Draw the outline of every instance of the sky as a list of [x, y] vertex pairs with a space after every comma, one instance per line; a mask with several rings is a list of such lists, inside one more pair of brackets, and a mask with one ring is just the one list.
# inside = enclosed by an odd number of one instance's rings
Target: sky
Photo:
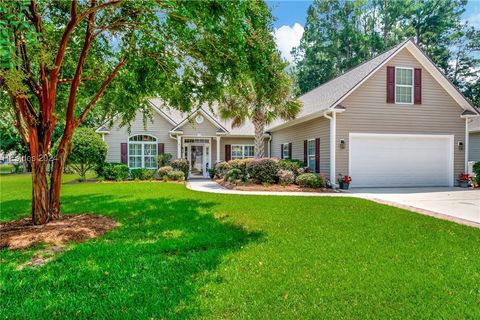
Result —
[[[273, 14], [276, 18], [275, 25], [275, 35], [278, 46], [283, 58], [290, 62], [293, 62], [293, 58], [290, 52], [291, 52], [292, 48], [298, 46], [303, 33], [306, 19], [307, 10], [309, 6], [313, 1], [296, 0], [270, 1], [266, 1], [272, 9]], [[470, 24], [480, 28], [480, 0], [470, 0], [467, 4], [465, 13], [463, 15], [463, 19], [469, 21]]]

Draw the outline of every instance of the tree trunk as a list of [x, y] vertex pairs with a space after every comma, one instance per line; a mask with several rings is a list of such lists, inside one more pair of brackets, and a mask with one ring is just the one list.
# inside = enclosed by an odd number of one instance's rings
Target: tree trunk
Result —
[[265, 120], [266, 122], [265, 115], [261, 112], [259, 112], [253, 116], [253, 122], [255, 130], [254, 145], [255, 154], [255, 158], [261, 158], [265, 156], [264, 145], [264, 140]]
[[38, 140], [38, 135], [37, 128], [32, 128], [29, 130], [30, 140], [30, 145], [29, 143], [31, 157], [32, 173], [32, 220], [35, 225], [39, 225], [47, 223], [49, 220], [49, 206], [47, 174], [47, 156], [46, 147], [42, 142]]
[[62, 179], [63, 171], [64, 173], [66, 159], [68, 155], [70, 147], [69, 143], [71, 134], [69, 133], [64, 133], [60, 142], [55, 159], [54, 159], [50, 182], [50, 200], [49, 207], [50, 215], [52, 219], [58, 219], [60, 216], [60, 195]]

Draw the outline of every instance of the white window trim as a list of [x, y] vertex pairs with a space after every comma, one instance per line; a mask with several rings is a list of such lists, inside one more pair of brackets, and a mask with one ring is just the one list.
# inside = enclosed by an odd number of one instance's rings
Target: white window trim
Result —
[[[308, 168], [310, 157], [312, 157], [313, 156], [316, 161], [316, 151], [315, 139], [308, 139], [307, 142], [307, 166]], [[310, 154], [309, 151], [309, 145], [313, 140], [314, 145], [313, 154]], [[316, 171], [316, 162], [315, 160], [314, 163], [315, 168], [313, 168], [313, 171]], [[311, 167], [310, 169], [312, 169]]]
[[[156, 156], [158, 156], [158, 140], [155, 136], [148, 134], [136, 134], [128, 137], [127, 150], [127, 164], [129, 169], [139, 169], [143, 168], [148, 169], [156, 169], [156, 164], [155, 167], [145, 167], [145, 160], [144, 147], [146, 144], [151, 145], [155, 145], [155, 149], [157, 153]], [[130, 145], [132, 144], [140, 144], [141, 146], [141, 166], [139, 167], [131, 167], [130, 164]], [[130, 137], [131, 138], [137, 136], [149, 136], [155, 139], [155, 141], [130, 141]]]
[[[283, 149], [282, 159], [291, 160], [290, 157], [289, 147], [289, 143], [282, 143], [282, 151]], [[285, 152], [287, 152], [287, 156], [285, 156]]]
[[[395, 100], [395, 104], [411, 105], [414, 104], [414, 87], [415, 81], [414, 76], [415, 78], [414, 72], [414, 68], [412, 67], [395, 66], [395, 86], [394, 90]], [[411, 70], [412, 74], [412, 85], [403, 85], [397, 84], [397, 71], [398, 69]], [[398, 102], [397, 99], [397, 89], [396, 91], [397, 86], [400, 87], [407, 87], [411, 88], [411, 102]]]
[[[254, 149], [254, 145], [252, 144], [232, 144], [231, 146], [230, 155], [230, 159], [234, 160], [235, 159], [241, 159], [254, 158], [255, 155], [247, 157], [245, 155], [245, 147], [253, 147]], [[239, 145], [242, 149], [242, 156], [241, 158], [237, 157], [234, 158], [233, 153], [233, 147], [239, 147]], [[254, 152], [255, 154], [255, 151]]]

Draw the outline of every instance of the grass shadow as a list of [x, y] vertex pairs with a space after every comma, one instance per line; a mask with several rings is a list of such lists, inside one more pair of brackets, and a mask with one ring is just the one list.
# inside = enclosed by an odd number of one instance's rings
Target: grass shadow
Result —
[[[190, 318], [199, 315], [198, 301], [209, 292], [204, 288], [212, 281], [219, 281], [216, 271], [225, 255], [231, 254], [248, 243], [259, 239], [261, 234], [249, 232], [240, 226], [220, 221], [213, 216], [212, 208], [217, 204], [188, 198], [173, 200], [167, 197], [148, 198], [137, 201], [126, 196], [115, 196], [100, 194], [61, 197], [66, 207], [64, 213], [80, 208], [84, 211], [113, 217], [122, 225], [104, 236], [85, 243], [72, 245], [72, 249], [64, 253], [40, 269], [26, 269], [14, 272], [12, 264], [2, 264], [0, 286], [1, 303], [0, 318], [49, 318], [53, 317], [70, 318]], [[2, 252], [3, 259], [10, 261], [19, 260], [22, 253]], [[17, 204], [6, 201], [3, 206], [10, 207]]]

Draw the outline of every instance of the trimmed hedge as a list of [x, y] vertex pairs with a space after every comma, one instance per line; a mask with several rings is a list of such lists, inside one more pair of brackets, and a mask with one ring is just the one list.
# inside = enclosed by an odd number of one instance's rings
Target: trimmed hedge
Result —
[[185, 179], [185, 175], [183, 171], [173, 170], [174, 171], [170, 171], [167, 175], [170, 180], [179, 181], [184, 181]]
[[263, 158], [259, 159], [255, 159], [248, 162], [246, 166], [247, 168], [247, 172], [249, 177], [254, 180], [258, 183], [274, 183], [277, 181], [278, 163], [278, 159], [268, 158]]
[[160, 167], [157, 172], [158, 172], [159, 177], [162, 178], [165, 176], [168, 176], [168, 173], [174, 170], [173, 169], [171, 166], [162, 166], [164, 167]]
[[286, 159], [284, 160], [279, 160], [278, 163], [278, 168], [282, 170], [288, 170], [294, 173], [296, 175], [295, 176], [299, 174], [298, 171], [299, 169], [304, 167], [304, 165], [303, 161], [298, 160], [294, 160]]
[[171, 160], [170, 166], [176, 171], [182, 171], [184, 174], [184, 178], [188, 177], [189, 171], [189, 162], [185, 159], [177, 159], [172, 161]]
[[324, 182], [321, 176], [313, 173], [306, 173], [299, 175], [296, 179], [296, 184], [302, 187], [311, 188], [319, 188], [324, 187]]
[[131, 171], [131, 175], [133, 179], [144, 180], [152, 180], [154, 176], [155, 172], [155, 170], [144, 168], [139, 168], [137, 169], [132, 169]]
[[128, 166], [124, 164], [118, 163], [103, 163], [97, 167], [96, 172], [98, 176], [107, 180], [119, 181], [126, 180], [129, 176], [130, 172]]
[[279, 181], [280, 184], [284, 186], [294, 183], [295, 179], [295, 177], [294, 173], [290, 170], [287, 170], [282, 169], [278, 170], [277, 174]]

